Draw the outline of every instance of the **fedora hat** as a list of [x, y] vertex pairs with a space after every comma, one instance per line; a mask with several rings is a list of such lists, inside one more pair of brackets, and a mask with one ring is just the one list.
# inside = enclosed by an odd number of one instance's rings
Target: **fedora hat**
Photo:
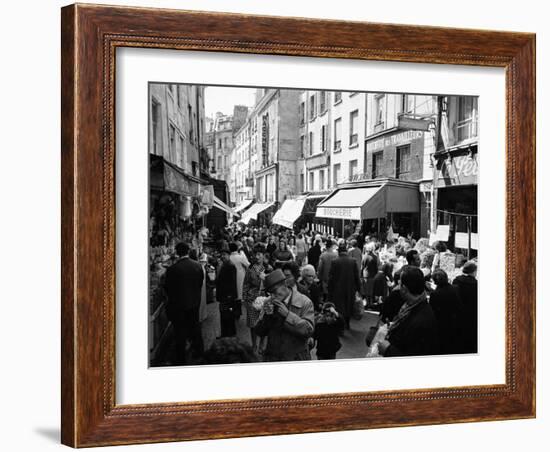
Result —
[[264, 284], [265, 290], [269, 292], [278, 285], [285, 282], [286, 278], [282, 270], [281, 269], [277, 269], [265, 276]]

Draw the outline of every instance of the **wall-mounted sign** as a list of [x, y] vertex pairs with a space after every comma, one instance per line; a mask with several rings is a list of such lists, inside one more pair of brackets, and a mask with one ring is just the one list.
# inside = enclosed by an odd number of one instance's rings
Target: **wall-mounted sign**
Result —
[[394, 146], [398, 146], [402, 144], [410, 143], [412, 141], [423, 137], [424, 133], [423, 131], [415, 130], [409, 130], [394, 134], [390, 136], [386, 136], [375, 139], [371, 141], [367, 142], [367, 151], [375, 151], [383, 149], [387, 147]]
[[477, 158], [468, 154], [464, 155], [456, 156], [451, 159], [444, 159], [440, 164], [440, 173], [439, 186], [460, 185], [468, 185], [477, 184], [478, 166]]
[[361, 220], [361, 207], [318, 207], [316, 213], [316, 217], [342, 219]]
[[214, 189], [213, 185], [201, 185], [201, 203], [203, 206], [212, 207], [214, 202]]

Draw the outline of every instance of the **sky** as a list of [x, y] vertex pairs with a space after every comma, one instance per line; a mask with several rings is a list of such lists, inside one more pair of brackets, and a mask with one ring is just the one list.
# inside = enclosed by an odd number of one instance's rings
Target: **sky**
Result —
[[214, 118], [216, 112], [220, 111], [224, 114], [229, 115], [233, 114], [233, 107], [236, 105], [245, 105], [251, 108], [254, 104], [254, 100], [255, 88], [243, 88], [215, 87], [209, 86], [205, 88], [205, 112], [207, 117]]

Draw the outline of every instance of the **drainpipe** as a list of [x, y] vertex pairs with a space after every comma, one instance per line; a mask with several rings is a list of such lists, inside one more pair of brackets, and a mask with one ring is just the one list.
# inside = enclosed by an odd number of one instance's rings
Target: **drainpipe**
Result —
[[443, 106], [443, 96], [437, 96], [437, 122], [435, 126], [435, 133], [434, 142], [435, 150], [433, 155], [432, 153], [433, 175], [431, 193], [431, 220], [430, 229], [432, 233], [435, 233], [437, 226], [437, 207], [438, 195], [437, 184], [439, 176], [439, 171], [437, 167], [437, 159], [435, 155], [438, 151], [439, 139], [441, 132], [442, 104]]

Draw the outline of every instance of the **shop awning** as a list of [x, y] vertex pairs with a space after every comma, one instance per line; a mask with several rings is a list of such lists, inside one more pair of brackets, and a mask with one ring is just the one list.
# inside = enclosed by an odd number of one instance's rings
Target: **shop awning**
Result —
[[292, 228], [294, 223], [302, 214], [303, 209], [306, 201], [306, 197], [302, 197], [294, 199], [289, 199], [285, 200], [281, 207], [275, 214], [272, 221], [274, 223], [290, 229]]
[[244, 210], [248, 207], [253, 203], [253, 199], [246, 199], [242, 201], [242, 203], [237, 206], [234, 210], [237, 214], [238, 213]]
[[234, 215], [234, 210], [222, 201], [216, 196], [214, 195], [213, 201], [213, 206], [231, 215]]
[[387, 213], [393, 212], [398, 213], [414, 213], [419, 212], [419, 194], [418, 187], [413, 185], [386, 183], [353, 188], [345, 188], [339, 189], [318, 205], [315, 217], [357, 220], [380, 218], [385, 217]]
[[258, 203], [251, 206], [248, 210], [243, 213], [241, 219], [238, 221], [248, 224], [252, 220], [257, 220], [257, 216], [262, 212], [275, 204], [272, 201], [271, 203]]

